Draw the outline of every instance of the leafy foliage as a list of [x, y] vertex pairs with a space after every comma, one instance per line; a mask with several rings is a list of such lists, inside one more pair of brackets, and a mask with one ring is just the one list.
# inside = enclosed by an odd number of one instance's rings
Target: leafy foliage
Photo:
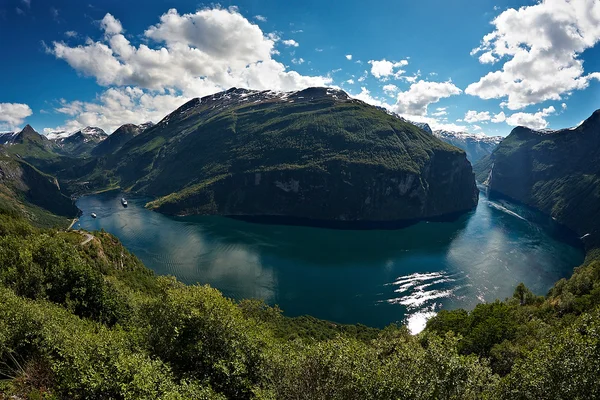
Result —
[[383, 330], [359, 326], [340, 325], [310, 317], [286, 318], [279, 310], [252, 299], [236, 303], [209, 286], [186, 286], [169, 277], [155, 277], [110, 234], [94, 232], [94, 239], [83, 247], [81, 233], [36, 229], [17, 215], [0, 215], [0, 373], [0, 393], [35, 398], [292, 399], [436, 399], [593, 398], [599, 393], [598, 319], [597, 287], [599, 279], [597, 253], [593, 251], [571, 279], [559, 282], [546, 298], [534, 296], [523, 284], [516, 288], [514, 297], [505, 301], [479, 305], [472, 311], [441, 311], [419, 336], [411, 336], [405, 327], [391, 326]]

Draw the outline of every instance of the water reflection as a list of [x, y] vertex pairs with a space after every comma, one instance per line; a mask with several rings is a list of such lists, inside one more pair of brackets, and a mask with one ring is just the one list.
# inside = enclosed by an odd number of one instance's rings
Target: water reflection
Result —
[[[118, 236], [129, 249], [159, 274], [173, 274], [186, 283], [208, 283], [234, 298], [261, 298], [272, 304], [279, 304], [287, 315], [309, 314], [339, 322], [383, 326], [395, 321], [407, 322], [414, 331], [421, 330], [427, 319], [442, 307], [473, 307], [476, 303], [510, 296], [515, 286], [522, 281], [538, 294], [544, 294], [556, 280], [568, 275], [584, 259], [581, 249], [561, 240], [564, 233], [538, 214], [504, 200], [488, 199], [483, 193], [477, 209], [452, 222], [422, 222], [403, 229], [359, 231], [258, 224], [219, 217], [172, 218], [143, 209], [146, 199], [131, 197], [127, 209], [120, 205], [121, 193], [107, 193], [79, 199], [78, 206], [85, 212], [79, 222], [81, 227], [91, 230], [102, 228]], [[92, 211], [99, 215], [96, 220], [89, 216]]]

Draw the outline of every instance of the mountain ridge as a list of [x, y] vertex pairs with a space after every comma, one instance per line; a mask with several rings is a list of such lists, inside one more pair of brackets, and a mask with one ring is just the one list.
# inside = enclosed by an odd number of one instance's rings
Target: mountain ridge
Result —
[[521, 126], [515, 128], [491, 155], [481, 160], [475, 167], [478, 180], [486, 183], [492, 193], [498, 193], [539, 209], [582, 236], [586, 235], [586, 243], [600, 244], [600, 232], [596, 222], [600, 216], [600, 110], [597, 110], [578, 127], [555, 130], [536, 130]]
[[[476, 205], [477, 193], [471, 169], [462, 151], [446, 144], [414, 126], [389, 115], [334, 88], [312, 88], [291, 92], [259, 91], [233, 88], [226, 91], [188, 101], [155, 125], [128, 141], [114, 154], [107, 155], [103, 165], [109, 172], [98, 171], [85, 179], [100, 187], [118, 186], [160, 198], [148, 206], [163, 212], [176, 214], [273, 215], [314, 219], [349, 220], [385, 220], [432, 217], [467, 210]], [[356, 201], [343, 202], [339, 210], [334, 207], [352, 187], [361, 192]], [[451, 194], [452, 201], [441, 201], [442, 193]], [[449, 188], [454, 179], [457, 189]]]

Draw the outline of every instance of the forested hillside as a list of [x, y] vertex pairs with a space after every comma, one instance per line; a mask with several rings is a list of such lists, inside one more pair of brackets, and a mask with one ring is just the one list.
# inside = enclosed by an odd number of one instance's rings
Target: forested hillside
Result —
[[88, 398], [320, 399], [437, 399], [594, 398], [599, 395], [600, 343], [600, 265], [593, 251], [569, 281], [560, 281], [546, 298], [533, 296], [524, 286], [517, 287], [511, 300], [479, 305], [472, 311], [442, 311], [419, 336], [411, 336], [404, 326], [391, 326], [383, 330], [340, 325], [308, 317], [287, 318], [277, 309], [251, 299], [236, 303], [209, 286], [185, 286], [172, 278], [154, 276], [110, 234], [94, 231], [92, 240], [85, 244], [83, 233], [35, 229], [28, 221], [4, 209], [0, 215], [0, 323], [1, 393], [28, 398]]

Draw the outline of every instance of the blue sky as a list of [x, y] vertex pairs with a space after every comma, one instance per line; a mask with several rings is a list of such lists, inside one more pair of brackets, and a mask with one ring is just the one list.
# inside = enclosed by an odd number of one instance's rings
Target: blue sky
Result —
[[555, 129], [577, 125], [600, 105], [600, 0], [546, 0], [542, 2], [442, 0], [364, 2], [360, 1], [223, 1], [218, 4], [192, 1], [159, 0], [133, 1], [0, 0], [0, 50], [6, 59], [0, 66], [0, 131], [15, 129], [29, 122], [37, 131], [74, 130], [87, 125], [99, 126], [110, 132], [123, 123], [155, 122], [192, 97], [202, 96], [234, 86], [278, 90], [294, 90], [313, 85], [336, 85], [361, 100], [380, 105], [412, 120], [428, 122], [435, 128], [506, 136], [515, 125]]

